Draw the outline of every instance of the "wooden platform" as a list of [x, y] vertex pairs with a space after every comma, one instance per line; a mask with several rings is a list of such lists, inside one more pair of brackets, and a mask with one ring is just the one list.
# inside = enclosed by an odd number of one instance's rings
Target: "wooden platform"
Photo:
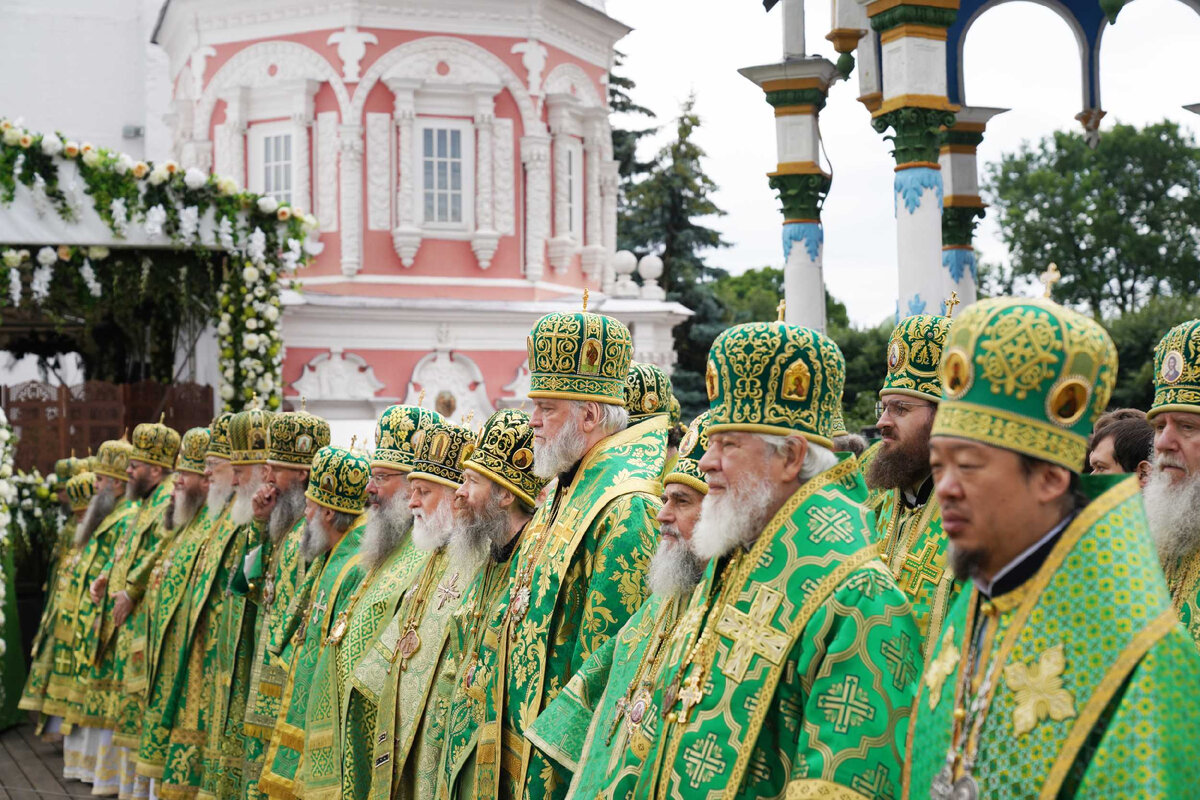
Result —
[[64, 781], [62, 752], [58, 746], [42, 741], [34, 735], [32, 725], [26, 723], [0, 733], [0, 800], [33, 800], [37, 798], [64, 798], [91, 797], [91, 787], [77, 781]]

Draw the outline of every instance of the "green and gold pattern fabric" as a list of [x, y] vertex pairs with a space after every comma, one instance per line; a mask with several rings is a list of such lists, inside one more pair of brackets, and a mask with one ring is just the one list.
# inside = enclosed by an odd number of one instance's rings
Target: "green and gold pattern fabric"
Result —
[[471, 468], [514, 494], [530, 507], [536, 506], [536, 499], [547, 482], [533, 473], [533, 431], [529, 424], [529, 416], [524, 411], [513, 409], [502, 409], [492, 414], [485, 423], [479, 436], [477, 445], [463, 463], [463, 468]]
[[269, 453], [271, 423], [276, 414], [271, 411], [259, 408], [255, 406], [234, 415], [229, 423], [230, 462], [235, 466], [261, 464], [266, 463]]
[[369, 718], [359, 717], [358, 723], [371, 723], [370, 727], [349, 737], [357, 742], [353, 752], [347, 751], [347, 772], [342, 797], [408, 800], [434, 797], [437, 781], [437, 770], [444, 741], [445, 717], [453, 687], [455, 659], [449, 648], [453, 621], [475, 576], [459, 573], [443, 549], [428, 556], [419, 574], [413, 577], [395, 613], [355, 672], [354, 684], [368, 692], [381, 688]]
[[182, 437], [175, 466], [176, 471], [204, 475], [206, 468], [205, 460], [209, 446], [210, 432], [209, 427], [195, 427], [186, 431]]
[[1200, 318], [1175, 326], [1163, 337], [1155, 348], [1154, 365], [1154, 383], [1155, 393], [1153, 403], [1147, 414], [1148, 420], [1163, 412], [1172, 411], [1200, 414]]
[[640, 773], [632, 796], [639, 798], [694, 797], [811, 797], [886, 798], [898, 795], [909, 714], [920, 668], [919, 635], [906, 599], [878, 558], [867, 510], [860, 504], [867, 491], [854, 459], [846, 459], [801, 486], [779, 509], [749, 551], [738, 550], [711, 566], [717, 576], [706, 596], [701, 584], [671, 639], [649, 706], [659, 709], [658, 732], [647, 748], [631, 748], [622, 765]]
[[892, 489], [883, 492], [875, 526], [881, 557], [901, 589], [908, 597], [921, 635], [922, 654], [939, 641], [944, 619], [953, 601], [962, 587], [962, 581], [957, 581], [947, 563], [948, 540], [942, 528], [940, 503], [932, 492], [923, 506], [911, 506], [905, 502], [900, 491]]
[[41, 712], [53, 667], [55, 636], [54, 630], [59, 616], [59, 592], [69, 579], [67, 572], [74, 564], [73, 536], [78, 522], [73, 514], [65, 522], [60, 530], [55, 550], [57, 556], [48, 568], [48, 577], [43, 586], [45, 601], [42, 616], [31, 647], [29, 671], [17, 706], [19, 710]]
[[231, 412], [223, 412], [212, 421], [209, 427], [210, 438], [206, 455], [213, 456], [227, 460], [231, 458], [232, 451], [230, 444], [230, 424], [235, 415]]
[[[304, 729], [314, 674], [327, 638], [333, 625], [339, 597], [352, 595], [363, 575], [357, 568], [360, 558], [357, 553], [365, 527], [365, 516], [359, 516], [332, 549], [314, 579], [306, 607], [297, 610], [300, 618], [294, 627], [296, 642], [289, 655], [290, 668], [280, 706], [280, 715], [271, 736], [259, 782], [259, 790], [270, 797], [288, 800], [302, 796], [302, 787], [298, 782], [305, 740]], [[310, 478], [310, 492], [316, 469]], [[365, 462], [365, 458], [356, 455], [355, 458]], [[334, 449], [325, 447], [321, 453]]]
[[91, 471], [98, 475], [110, 477], [123, 482], [128, 480], [127, 470], [129, 459], [133, 451], [132, 445], [124, 439], [118, 440], [110, 440], [102, 443], [97, 452], [95, 463]]
[[638, 422], [656, 415], [670, 415], [670, 402], [673, 397], [670, 379], [662, 369], [655, 365], [631, 360], [625, 388], [625, 406], [631, 422]]
[[174, 468], [181, 441], [180, 433], [162, 423], [161, 418], [158, 423], [141, 423], [134, 428], [132, 439], [132, 451], [129, 456], [131, 460], [136, 460], [169, 470]]
[[1195, 552], [1189, 556], [1175, 559], [1171, 562], [1164, 565], [1164, 573], [1172, 599], [1172, 603], [1181, 621], [1196, 642], [1200, 645], [1200, 552]]
[[370, 462], [363, 454], [339, 447], [327, 446], [319, 450], [313, 461], [305, 496], [317, 504], [339, 512], [361, 514], [365, 505], [366, 487], [370, 477]]
[[71, 510], [77, 512], [85, 510], [94, 494], [95, 490], [95, 474], [91, 472], [83, 472], [67, 480], [66, 490]]
[[710, 406], [710, 433], [741, 431], [780, 435], [799, 433], [811, 441], [827, 448], [832, 446], [830, 434], [840, 409], [846, 363], [837, 345], [818, 331], [779, 322], [755, 322], [732, 327], [724, 331], [715, 339], [708, 356], [706, 385]]
[[[961, 760], [954, 758], [950, 739], [964, 679], [970, 678], [984, 709], [972, 773], [980, 797], [1124, 797], [1169, 798], [1191, 796], [1200, 777], [1200, 655], [1175, 617], [1148, 531], [1136, 478], [1084, 477], [1084, 491], [1095, 497], [1067, 527], [1036, 574], [1022, 586], [987, 603], [972, 586], [962, 593], [949, 614], [938, 648], [926, 666], [914, 710], [911, 765], [905, 770], [904, 797], [928, 797], [935, 778], [952, 764], [951, 782], [962, 778]], [[965, 676], [974, 640], [983, 649], [973, 673]], [[990, 692], [979, 689], [990, 672]]]
[[376, 425], [375, 448], [371, 457], [371, 466], [395, 470], [406, 473], [412, 471], [415, 460], [415, 446], [418, 432], [427, 430], [433, 426], [446, 423], [441, 415], [435, 411], [409, 405], [393, 405], [385, 409]]
[[[305, 797], [314, 800], [366, 797], [370, 782], [374, 724], [379, 694], [370, 699], [353, 690], [358, 680], [357, 671], [364, 668], [363, 684], [380, 685], [386, 681], [389, 663], [379, 664], [369, 658], [372, 646], [377, 641], [381, 629], [395, 617], [402, 598], [430, 556], [414, 546], [407, 534], [396, 549], [377, 569], [367, 571], [360, 562], [359, 587], [351, 594], [340, 592], [333, 627], [322, 651], [314, 673], [305, 727], [306, 737], [302, 782]], [[449, 580], [436, 586], [438, 597], [433, 604], [443, 608], [463, 586]], [[435, 637], [428, 631], [422, 646], [435, 647]]]
[[657, 515], [666, 450], [665, 426], [649, 427], [650, 420], [599, 442], [585, 457], [569, 486], [558, 485], [527, 527], [516, 557], [509, 601], [492, 609], [478, 652], [465, 654], [474, 661], [471, 689], [462, 695], [465, 712], [452, 708], [444, 775], [446, 791], [454, 797], [504, 796], [540, 800], [563, 797], [570, 776], [523, 738], [526, 730], [593, 653], [615, 634], [646, 598], [644, 573], [657, 539]]
[[270, 420], [269, 426], [267, 463], [277, 467], [310, 469], [314, 456], [322, 448], [328, 446], [330, 439], [330, 426], [325, 420], [310, 413], [302, 408], [300, 411], [277, 414]]
[[586, 297], [583, 312], [555, 313], [544, 316], [535, 324], [527, 341], [528, 357], [531, 372], [529, 397], [595, 401], [615, 405], [625, 405], [625, 386], [632, 354], [632, 340], [628, 327], [614, 318], [586, 312]]
[[941, 358], [951, 326], [951, 318], [939, 315], [920, 314], [906, 317], [893, 330], [889, 340], [886, 358], [886, 375], [883, 387], [879, 393], [880, 397], [892, 395], [904, 395], [939, 402], [942, 397], [942, 388], [938, 373]]
[[476, 435], [470, 428], [450, 423], [442, 423], [433, 425], [415, 436], [415, 455], [414, 468], [409, 474], [409, 479], [424, 479], [456, 490], [462, 483], [462, 462], [471, 455], [475, 445]]
[[706, 496], [708, 489], [705, 473], [700, 470], [699, 462], [707, 452], [710, 414], [706, 411], [694, 419], [680, 443], [676, 462], [671, 471], [664, 477], [664, 485], [676, 483], [688, 486]]
[[1117, 375], [1116, 349], [1104, 328], [1098, 322], [1044, 299], [993, 298], [972, 304], [953, 322], [942, 357], [940, 375], [944, 394], [931, 433], [968, 439], [1025, 454], [1081, 473], [1093, 424], [1105, 408]]

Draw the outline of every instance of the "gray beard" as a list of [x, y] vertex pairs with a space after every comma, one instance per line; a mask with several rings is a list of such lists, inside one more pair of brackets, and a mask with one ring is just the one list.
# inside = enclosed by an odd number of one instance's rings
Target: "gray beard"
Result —
[[77, 547], [81, 547], [89, 541], [94, 531], [105, 518], [111, 513], [117, 502], [117, 498], [115, 494], [108, 492], [97, 492], [91, 499], [81, 521], [76, 530], [74, 542]]
[[646, 575], [647, 584], [653, 594], [669, 598], [685, 595], [691, 592], [702, 578], [706, 564], [704, 560], [695, 555], [682, 539], [663, 538], [649, 565]]
[[171, 531], [179, 531], [191, 522], [203, 503], [205, 498], [204, 494], [197, 492], [186, 492], [180, 500], [179, 495], [173, 495], [169, 518]]
[[446, 497], [432, 514], [427, 519], [420, 508], [413, 511], [412, 539], [415, 546], [424, 551], [433, 552], [445, 546], [451, 534], [454, 524], [451, 501]]
[[586, 439], [582, 430], [572, 421], [567, 421], [554, 439], [541, 443], [535, 439], [533, 447], [534, 457], [533, 471], [536, 476], [548, 480], [566, 472], [583, 458], [587, 450]]
[[743, 474], [728, 483], [726, 490], [719, 495], [707, 494], [702, 502], [701, 513], [693, 534], [692, 547], [696, 555], [703, 560], [719, 558], [729, 553], [739, 546], [748, 547], [760, 535], [769, 519], [768, 509], [774, 498], [776, 488], [765, 476]]
[[1161, 470], [1157, 457], [1146, 485], [1143, 490], [1143, 498], [1150, 532], [1163, 565], [1172, 565], [1175, 560], [1189, 557], [1200, 549], [1200, 472], [1185, 476], [1178, 484], [1172, 484], [1168, 475]]
[[454, 515], [454, 527], [447, 546], [450, 562], [462, 575], [474, 575], [489, 557], [496, 560], [509, 527], [509, 513], [501, 504], [504, 495], [493, 491], [484, 507], [477, 513], [469, 507]]
[[331, 538], [330, 533], [319, 516], [314, 516], [312, 520], [305, 523], [301, 542], [301, 554], [306, 562], [311, 562], [316, 558], [329, 550], [331, 545]]
[[365, 566], [369, 569], [376, 568], [395, 552], [412, 526], [412, 514], [402, 493], [397, 492], [386, 504], [374, 505], [368, 509], [365, 530], [359, 551]]
[[125, 489], [125, 498], [132, 501], [140, 501], [145, 499], [154, 490], [155, 486], [149, 484], [149, 480], [139, 481], [131, 479], [127, 481]]
[[212, 480], [207, 493], [206, 504], [209, 509], [211, 514], [217, 514], [223, 509], [231, 496], [233, 492], [231, 480], [227, 479], [222, 481]]
[[296, 523], [303, 515], [305, 508], [305, 495], [306, 484], [302, 482], [295, 482], [288, 490], [281, 492], [271, 513], [268, 522], [268, 535], [272, 544], [278, 544], [285, 535], [294, 527]]
[[253, 500], [255, 493], [264, 485], [262, 465], [252, 465], [251, 476], [246, 482], [240, 483], [235, 487], [234, 504], [230, 512], [230, 518], [234, 525], [241, 526], [249, 524], [253, 518]]

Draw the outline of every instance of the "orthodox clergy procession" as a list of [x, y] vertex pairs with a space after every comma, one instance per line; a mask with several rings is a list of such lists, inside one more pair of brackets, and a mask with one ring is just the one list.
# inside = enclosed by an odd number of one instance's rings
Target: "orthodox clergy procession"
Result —
[[0, 0], [0, 291], [0, 800], [102, 796], [128, 800], [1070, 800], [1200, 798], [1200, 124], [1163, 91], [1161, 75], [1193, 75], [1200, 37], [1197, 5], [1154, 0], [1078, 0], [1002, 5], [992, 0], [338, 0]]

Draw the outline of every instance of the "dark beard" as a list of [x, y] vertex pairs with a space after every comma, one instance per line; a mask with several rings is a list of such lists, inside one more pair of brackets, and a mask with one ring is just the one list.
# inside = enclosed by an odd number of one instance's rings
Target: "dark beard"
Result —
[[947, 551], [947, 560], [956, 578], [964, 581], [972, 579], [979, 575], [984, 559], [984, 553], [976, 550], [967, 550], [955, 547], [953, 543], [949, 543]]
[[268, 522], [268, 534], [272, 543], [277, 544], [287, 532], [291, 530], [304, 513], [305, 503], [305, 483], [295, 482], [288, 490], [281, 492], [271, 513]]
[[155, 487], [151, 482], [149, 476], [145, 476], [140, 479], [130, 478], [126, 486], [125, 498], [134, 501], [140, 501], [148, 497]]
[[865, 478], [868, 487], [875, 489], [904, 489], [918, 485], [930, 474], [929, 457], [929, 431], [927, 428], [918, 439], [907, 446], [893, 445], [888, 449], [881, 448], [869, 466]]

